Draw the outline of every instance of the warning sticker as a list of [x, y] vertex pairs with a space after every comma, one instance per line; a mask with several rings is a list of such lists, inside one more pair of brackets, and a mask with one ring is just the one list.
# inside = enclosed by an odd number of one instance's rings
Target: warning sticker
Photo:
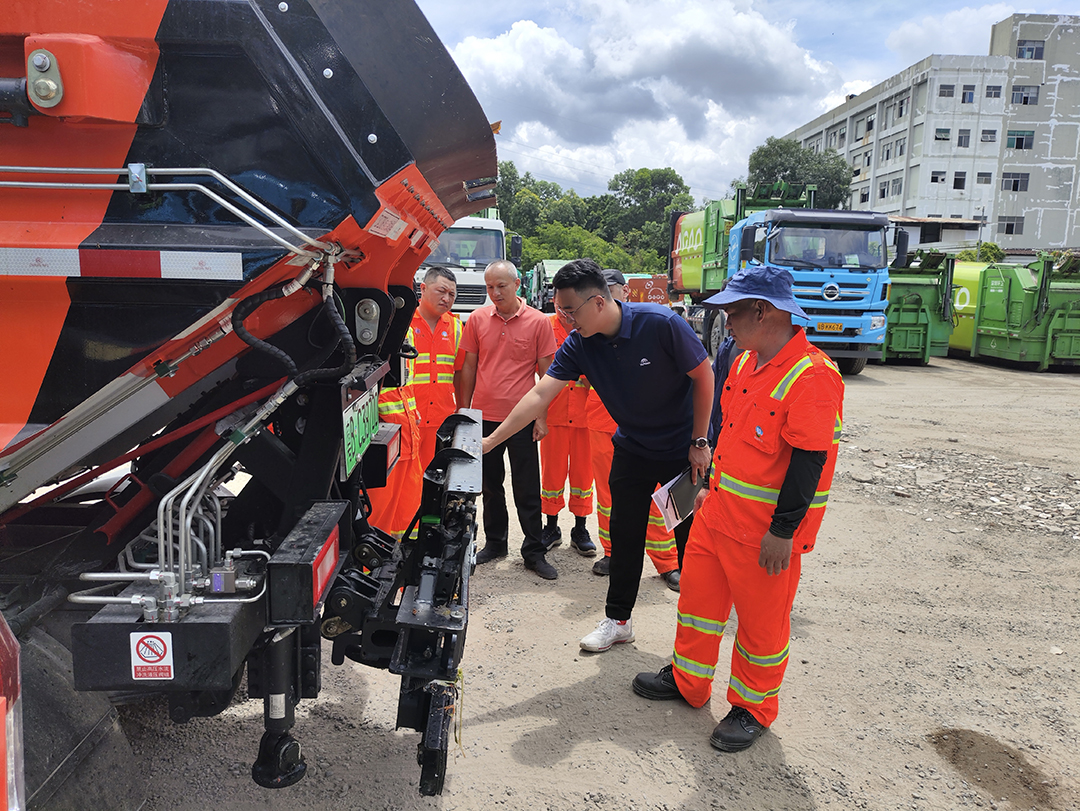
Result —
[[134, 680], [173, 680], [174, 674], [171, 632], [157, 632], [153, 633], [130, 633], [132, 674]]
[[407, 223], [398, 216], [395, 212], [387, 208], [381, 212], [373, 223], [368, 227], [368, 231], [374, 235], [386, 238], [392, 241], [398, 239], [407, 227]]

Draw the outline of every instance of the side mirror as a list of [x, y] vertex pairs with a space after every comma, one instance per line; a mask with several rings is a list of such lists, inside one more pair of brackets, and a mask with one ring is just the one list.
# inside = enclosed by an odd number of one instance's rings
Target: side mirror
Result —
[[522, 252], [523, 240], [520, 235], [512, 235], [510, 242], [510, 260], [516, 267], [520, 268], [522, 259]]
[[740, 263], [753, 261], [754, 256], [754, 250], [756, 239], [756, 227], [748, 225], [743, 228], [741, 233], [740, 244]]
[[906, 230], [898, 229], [895, 235], [895, 243], [896, 253], [891, 267], [898, 268], [906, 268], [908, 264], [909, 235]]

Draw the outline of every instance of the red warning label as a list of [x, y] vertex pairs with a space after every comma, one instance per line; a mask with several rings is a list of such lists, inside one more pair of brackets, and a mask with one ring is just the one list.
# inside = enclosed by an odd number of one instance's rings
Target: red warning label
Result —
[[136, 680], [173, 680], [174, 674], [171, 632], [155, 632], [153, 633], [134, 633], [130, 634], [131, 648], [132, 678]]

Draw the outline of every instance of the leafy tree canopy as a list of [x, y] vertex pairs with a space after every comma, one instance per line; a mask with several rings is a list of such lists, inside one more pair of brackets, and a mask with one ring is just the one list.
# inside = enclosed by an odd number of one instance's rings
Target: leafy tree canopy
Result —
[[818, 208], [832, 209], [842, 207], [850, 200], [851, 167], [841, 154], [831, 148], [818, 152], [790, 140], [771, 137], [764, 143], [753, 150], [749, 158], [747, 183], [751, 188], [760, 183], [773, 183], [777, 181], [800, 184], [817, 184], [816, 204]]

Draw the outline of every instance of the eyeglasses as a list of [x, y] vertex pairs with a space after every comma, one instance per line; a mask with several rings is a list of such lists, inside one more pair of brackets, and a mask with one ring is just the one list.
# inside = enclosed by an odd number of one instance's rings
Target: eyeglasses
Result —
[[555, 309], [562, 317], [571, 322], [576, 323], [575, 313], [585, 306], [591, 299], [602, 296], [602, 294], [593, 294], [587, 298], [579, 305], [571, 310], [567, 311], [556, 305]]

